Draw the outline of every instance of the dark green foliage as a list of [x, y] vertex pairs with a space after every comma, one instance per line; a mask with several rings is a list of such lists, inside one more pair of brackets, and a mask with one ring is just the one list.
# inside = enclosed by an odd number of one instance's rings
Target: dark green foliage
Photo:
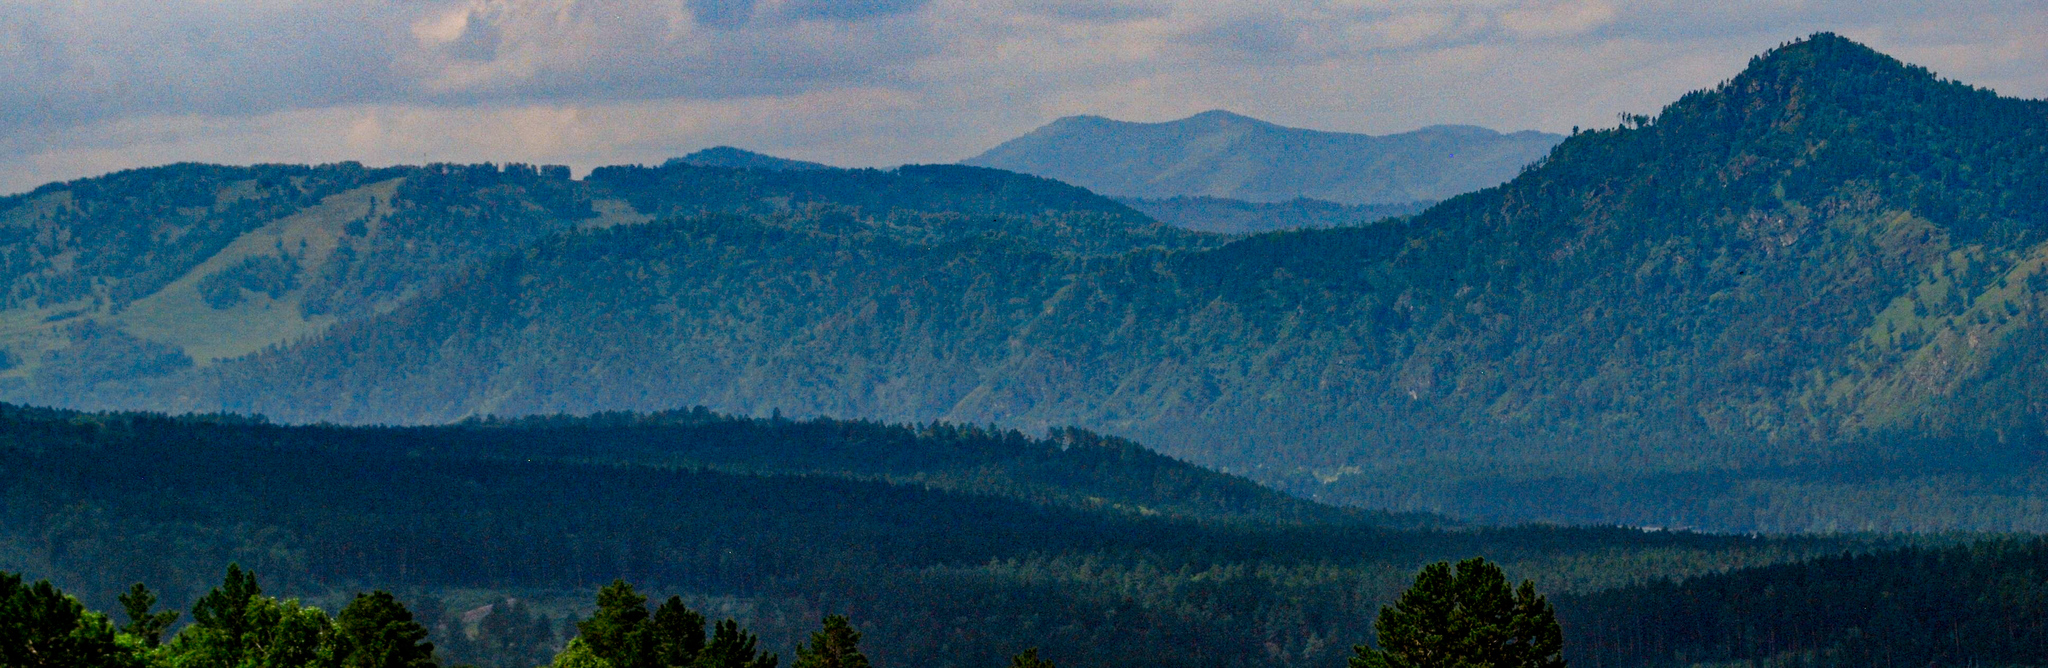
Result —
[[709, 641], [691, 664], [691, 668], [775, 668], [778, 663], [776, 654], [756, 651], [757, 637], [738, 626], [737, 622], [729, 619], [717, 622]]
[[717, 213], [777, 217], [801, 231], [920, 244], [949, 244], [986, 236], [1007, 237], [1044, 252], [1094, 256], [1118, 254], [1141, 248], [1199, 248], [1219, 245], [1221, 238], [1163, 225], [1115, 201], [1058, 181], [996, 170], [953, 165], [910, 165], [887, 171], [869, 169], [790, 171], [721, 168], [671, 163], [658, 168], [604, 166], [593, 171], [588, 182], [629, 201], [636, 210], [660, 217], [691, 217]]
[[121, 632], [137, 637], [148, 647], [156, 647], [161, 643], [163, 635], [181, 614], [177, 610], [153, 611], [157, 601], [157, 595], [139, 582], [132, 585], [129, 591], [120, 596], [119, 600], [129, 620], [127, 625], [121, 628]]
[[1593, 594], [1561, 597], [1559, 606], [1568, 636], [1571, 661], [1576, 666], [1675, 666], [1792, 658], [1814, 667], [1893, 666], [2048, 665], [2048, 541], [2035, 539], [1994, 541], [1942, 549], [1915, 549], [1824, 558], [1806, 562], [1701, 576], [1679, 582], [1668, 580]]
[[32, 390], [39, 395], [71, 397], [74, 404], [99, 407], [120, 403], [151, 387], [150, 383], [192, 367], [194, 362], [183, 350], [175, 346], [136, 337], [115, 327], [92, 320], [84, 320], [64, 327], [69, 346], [44, 353], [30, 380]]
[[233, 167], [184, 163], [156, 168], [125, 171], [101, 177], [47, 185], [26, 194], [0, 199], [0, 218], [10, 219], [10, 234], [0, 236], [0, 302], [11, 307], [55, 305], [95, 297], [118, 307], [155, 292], [242, 236], [271, 221], [315, 205], [327, 196], [392, 176], [393, 170], [369, 170], [354, 162], [319, 166], [265, 165]]
[[1447, 561], [1429, 565], [1418, 574], [1414, 584], [1391, 606], [1382, 608], [1373, 625], [1379, 648], [1359, 645], [1349, 663], [1352, 668], [1564, 668], [1562, 630], [1549, 603], [1534, 591], [1533, 583], [1525, 580], [1518, 589], [1512, 589], [1499, 567], [1479, 557], [1458, 562], [1455, 572]]
[[718, 146], [697, 151], [682, 157], [669, 159], [661, 166], [688, 165], [773, 171], [805, 171], [835, 169], [830, 166], [819, 163], [781, 158], [727, 146]]
[[679, 597], [672, 596], [655, 610], [649, 621], [653, 635], [656, 639], [656, 657], [661, 666], [688, 666], [702, 653], [706, 645], [705, 620], [703, 615], [687, 607]]
[[211, 274], [201, 279], [196, 287], [205, 303], [216, 310], [230, 308], [244, 302], [244, 291], [260, 293], [276, 299], [298, 287], [300, 267], [296, 258], [288, 255], [261, 255], [248, 258], [239, 263]]
[[[448, 642], [437, 646], [437, 650], [453, 665], [469, 664], [490, 668], [528, 668], [545, 664], [561, 647], [552, 622], [545, 614], [537, 614], [521, 600], [505, 599], [491, 604], [491, 610], [478, 622], [475, 639], [471, 639], [458, 628], [443, 629], [440, 636]], [[700, 619], [698, 625], [700, 639], [702, 623]]]
[[1368, 224], [1394, 217], [1411, 215], [1426, 209], [1435, 202], [1424, 201], [1389, 204], [1365, 204], [1353, 205], [1303, 198], [1280, 202], [1258, 203], [1212, 197], [1177, 196], [1169, 198], [1117, 198], [1123, 203], [1163, 223], [1197, 231], [1228, 234], [1247, 234], [1306, 228], [1325, 228]]
[[823, 630], [812, 633], [808, 645], [799, 647], [793, 666], [797, 668], [870, 668], [870, 663], [859, 647], [861, 634], [853, 629], [848, 618], [843, 615], [828, 615], [822, 620]]
[[107, 668], [140, 666], [140, 662], [116, 642], [114, 629], [104, 616], [89, 612], [76, 600], [63, 594], [46, 581], [26, 585], [19, 574], [0, 572], [0, 664], [12, 668]]
[[411, 612], [387, 592], [375, 591], [367, 594], [360, 594], [334, 618], [333, 633], [329, 655], [337, 668], [432, 668], [439, 665], [434, 658], [434, 644], [426, 641], [428, 631], [415, 621]]
[[[228, 665], [236, 664], [245, 653], [245, 643], [256, 634], [260, 621], [252, 614], [254, 605], [261, 597], [262, 592], [253, 572], [243, 570], [238, 564], [230, 564], [222, 583], [197, 601], [192, 608], [193, 627], [200, 630], [193, 635], [203, 636], [199, 641], [204, 642]], [[186, 634], [181, 634], [180, 639], [186, 639]]]
[[[566, 588], [628, 577], [692, 595], [759, 601], [749, 623], [770, 647], [795, 645], [823, 609], [861, 620], [863, 650], [877, 665], [998, 666], [1018, 647], [1040, 645], [1049, 655], [1102, 664], [1303, 666], [1337, 662], [1414, 563], [1479, 553], [1514, 563], [1566, 563], [1576, 579], [1591, 571], [1624, 583], [1644, 575], [1842, 549], [1840, 542], [1767, 540], [1611, 529], [1390, 530], [1333, 510], [1302, 509], [1236, 493], [1238, 481], [1193, 471], [1140, 449], [1086, 440], [1078, 431], [1044, 442], [942, 424], [916, 429], [834, 421], [741, 420], [694, 412], [663, 416], [618, 415], [398, 429], [279, 426], [221, 416], [98, 415], [0, 406], [0, 539], [82, 592], [112, 592], [140, 579], [203, 591], [189, 581], [228, 558], [262, 565], [268, 587], [305, 594], [377, 584], [454, 589]], [[639, 618], [671, 641], [613, 643], [635, 656], [647, 644], [667, 663], [704, 642], [702, 620], [674, 599], [650, 613], [631, 590], [613, 590], [601, 618]], [[249, 573], [240, 569], [197, 607], [201, 621], [169, 643], [206, 656], [240, 656], [209, 628], [235, 625], [232, 601], [264, 600]], [[1231, 500], [1231, 513], [1155, 515], [1119, 506], [1152, 503], [1135, 491], [1149, 484]], [[1049, 472], [1063, 467], [1092, 471], [1073, 480], [1122, 495], [1116, 505], [1067, 501]], [[462, 628], [437, 612], [428, 624], [453, 661], [518, 665], [459, 645]], [[276, 616], [307, 638], [311, 615], [271, 601]], [[1015, 491], [1005, 496], [947, 491], [914, 475], [925, 464], [953, 488]], [[701, 470], [689, 458], [701, 457], [730, 472]], [[803, 470], [784, 458], [812, 458], [822, 466]]]
[[609, 584], [597, 592], [597, 608], [591, 618], [576, 623], [579, 636], [595, 655], [617, 668], [649, 668], [661, 665], [656, 627], [650, 623], [650, 615], [645, 605], [646, 597], [639, 595], [621, 579]]

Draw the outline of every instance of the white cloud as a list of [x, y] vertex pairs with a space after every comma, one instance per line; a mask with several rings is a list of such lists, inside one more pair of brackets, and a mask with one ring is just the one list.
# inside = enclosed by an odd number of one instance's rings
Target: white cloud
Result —
[[102, 0], [0, 4], [0, 117], [0, 191], [17, 191], [45, 181], [162, 162], [509, 160], [596, 164], [644, 161], [721, 142], [845, 165], [957, 160], [1061, 115], [1083, 113], [1156, 121], [1220, 106], [1285, 124], [1384, 133], [1438, 122], [1552, 130], [1609, 124], [1617, 112], [1652, 112], [1677, 96], [1732, 76], [1754, 54], [1813, 31], [1834, 30], [1949, 76], [2028, 98], [2048, 95], [2048, 8], [2030, 0], [1961, 0], [1879, 4], [1841, 0], [1759, 0], [1737, 3], [1599, 0], [685, 0]]

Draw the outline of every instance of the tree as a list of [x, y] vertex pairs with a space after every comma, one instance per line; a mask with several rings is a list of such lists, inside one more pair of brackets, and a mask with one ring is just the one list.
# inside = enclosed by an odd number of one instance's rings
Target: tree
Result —
[[769, 653], [756, 653], [757, 637], [739, 627], [736, 621], [728, 619], [716, 623], [711, 639], [693, 663], [693, 668], [775, 668], [779, 661], [776, 655]]
[[117, 597], [130, 621], [120, 631], [141, 640], [146, 647], [154, 648], [161, 644], [162, 635], [181, 614], [177, 611], [152, 612], [158, 598], [143, 584], [139, 582], [133, 584], [128, 592]]
[[706, 646], [705, 616], [688, 608], [678, 596], [672, 596], [656, 609], [649, 622], [655, 637], [656, 656], [662, 666], [689, 666]]
[[174, 640], [175, 650], [194, 666], [235, 666], [243, 663], [245, 644], [251, 637], [254, 626], [249, 617], [252, 603], [260, 598], [261, 589], [253, 573], [241, 569], [238, 564], [230, 563], [221, 585], [213, 589], [195, 603], [192, 610], [193, 625], [180, 633]]
[[650, 615], [645, 605], [646, 597], [635, 592], [631, 586], [620, 579], [600, 589], [597, 595], [597, 608], [589, 619], [576, 623], [579, 636], [592, 655], [617, 668], [638, 668], [657, 666], [657, 645], [649, 620]]
[[1426, 566], [1393, 606], [1383, 607], [1374, 625], [1379, 647], [1355, 646], [1350, 668], [1563, 668], [1561, 628], [1549, 603], [1535, 592], [1533, 583], [1525, 580], [1518, 589], [1511, 589], [1501, 568], [1477, 557], [1457, 563], [1455, 574], [1447, 562]]
[[0, 572], [0, 665], [12, 668], [123, 668], [142, 665], [130, 650], [119, 645], [111, 623], [104, 616], [86, 611], [78, 601], [64, 594], [45, 580], [26, 586], [19, 575]]
[[192, 611], [194, 624], [178, 634], [169, 647], [177, 665], [192, 668], [276, 668], [330, 665], [328, 644], [333, 622], [323, 610], [302, 605], [297, 601], [264, 597], [253, 573], [231, 564], [222, 584], [196, 602]]
[[621, 579], [599, 590], [596, 610], [590, 619], [577, 623], [579, 651], [614, 668], [672, 668], [696, 665], [708, 660], [715, 666], [754, 666], [772, 668], [775, 658], [768, 654], [768, 663], [721, 663], [705, 657], [712, 646], [737, 657], [741, 644], [750, 658], [755, 639], [734, 626], [732, 637], [707, 643], [704, 616], [689, 609], [679, 597], [672, 596], [650, 615], [645, 604], [647, 600]]
[[1037, 648], [1031, 648], [1014, 656], [1011, 661], [1010, 668], [1056, 668], [1052, 661], [1039, 658]]
[[869, 662], [859, 649], [860, 633], [851, 627], [849, 619], [842, 615], [829, 615], [823, 619], [823, 630], [812, 633], [808, 647], [799, 647], [793, 668], [869, 668]]
[[331, 642], [331, 657], [340, 668], [432, 668], [438, 665], [434, 659], [434, 644], [426, 641], [428, 630], [415, 621], [410, 611], [386, 591], [374, 591], [367, 594], [359, 594], [336, 616]]

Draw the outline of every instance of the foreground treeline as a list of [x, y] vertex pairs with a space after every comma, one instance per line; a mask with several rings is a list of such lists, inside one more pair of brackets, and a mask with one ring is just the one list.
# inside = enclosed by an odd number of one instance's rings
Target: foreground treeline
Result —
[[[441, 662], [426, 628], [389, 592], [358, 593], [333, 619], [320, 609], [264, 596], [253, 574], [230, 564], [225, 581], [192, 606], [193, 622], [166, 644], [164, 634], [180, 613], [154, 610], [157, 598], [140, 582], [119, 598], [129, 621], [117, 630], [104, 615], [92, 612], [45, 581], [25, 587], [19, 575], [0, 573], [0, 664], [14, 668], [70, 667], [84, 668], [119, 667], [436, 668]], [[1382, 608], [1374, 625], [1381, 647], [1353, 646], [1352, 668], [1452, 665], [1492, 668], [1563, 668], [1563, 639], [1553, 610], [1528, 580], [1513, 588], [1499, 567], [1476, 557], [1453, 566], [1443, 561], [1425, 568], [1396, 603]], [[575, 625], [575, 636], [551, 659], [551, 668], [777, 668], [780, 658], [731, 618], [715, 623], [707, 634], [707, 618], [675, 595], [650, 610], [647, 598], [620, 579], [598, 590], [595, 611]], [[795, 651], [795, 668], [868, 668], [871, 664], [860, 648], [861, 636], [845, 615], [826, 615], [820, 629]], [[1010, 668], [1055, 668], [1034, 646], [1010, 658]]]
[[[157, 597], [139, 582], [120, 597], [128, 622], [118, 627], [106, 615], [90, 610], [46, 581], [27, 585], [18, 574], [0, 573], [0, 665], [16, 668], [209, 668], [216, 667], [335, 668], [434, 668], [444, 663], [426, 629], [402, 601], [385, 591], [357, 594], [336, 616], [294, 600], [265, 596], [253, 573], [230, 564], [225, 580], [192, 605], [190, 623], [167, 639], [165, 634], [182, 613], [155, 610]], [[706, 628], [706, 618], [674, 596], [649, 613], [645, 598], [620, 580], [598, 591], [596, 612], [574, 625], [576, 637], [552, 657], [552, 665], [561, 668], [774, 668], [780, 663], [775, 653], [758, 650], [759, 638], [728, 618]], [[842, 616], [830, 616], [808, 646], [797, 649], [796, 668], [863, 668], [868, 664], [858, 648], [859, 636]]]

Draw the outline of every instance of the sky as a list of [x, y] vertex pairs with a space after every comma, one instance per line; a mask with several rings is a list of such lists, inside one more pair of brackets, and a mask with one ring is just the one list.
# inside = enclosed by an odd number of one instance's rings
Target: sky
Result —
[[2041, 0], [1853, 1], [1382, 0], [668, 0], [0, 0], [0, 195], [45, 183], [170, 162], [524, 162], [575, 166], [652, 162], [719, 144], [850, 167], [958, 161], [1062, 116], [1086, 114], [1159, 122], [1218, 107], [1290, 126], [1382, 134], [1446, 122], [1555, 132], [1614, 125], [1619, 113], [1652, 113], [1684, 93], [1731, 78], [1753, 55], [1815, 31], [1834, 31], [1940, 74], [2017, 97], [2048, 98], [2048, 3]]

